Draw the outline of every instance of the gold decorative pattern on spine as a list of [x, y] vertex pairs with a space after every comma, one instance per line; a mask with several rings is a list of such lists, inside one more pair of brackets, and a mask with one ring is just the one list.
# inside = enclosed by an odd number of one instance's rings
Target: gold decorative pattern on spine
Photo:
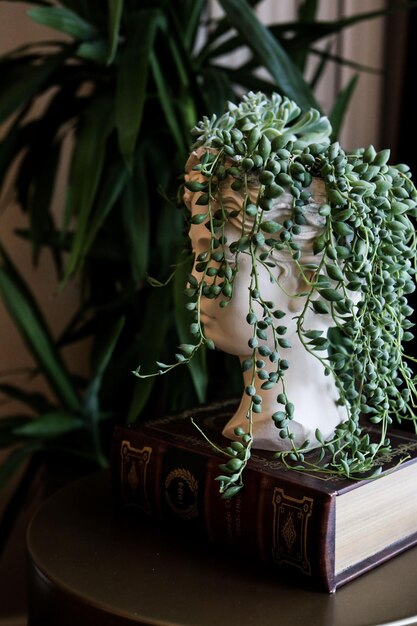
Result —
[[123, 440], [121, 443], [121, 475], [122, 497], [125, 503], [139, 508], [148, 513], [152, 512], [148, 496], [147, 483], [147, 470], [150, 460], [152, 452], [152, 448], [148, 446], [140, 448], [136, 448], [130, 445], [129, 441]]
[[307, 549], [308, 523], [311, 516], [314, 502], [312, 498], [306, 497], [299, 499], [286, 495], [283, 489], [275, 487], [272, 501], [274, 509], [273, 528], [273, 544], [272, 553], [273, 561], [279, 564], [287, 563], [301, 569], [306, 575], [311, 575], [311, 565], [308, 558]]
[[166, 501], [169, 507], [175, 514], [184, 519], [195, 519], [198, 515], [198, 483], [196, 479], [190, 471], [183, 468], [177, 468], [169, 473], [165, 480], [165, 495]]

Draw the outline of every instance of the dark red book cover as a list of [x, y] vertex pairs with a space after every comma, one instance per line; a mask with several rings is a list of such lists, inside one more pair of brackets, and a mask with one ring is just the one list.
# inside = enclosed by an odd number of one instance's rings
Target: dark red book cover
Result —
[[[124, 506], [138, 509], [172, 525], [178, 525], [187, 532], [196, 532], [214, 542], [227, 545], [238, 551], [308, 577], [323, 589], [330, 591], [416, 542], [417, 538], [417, 514], [414, 527], [408, 520], [405, 535], [391, 543], [384, 537], [384, 548], [371, 555], [357, 556], [352, 564], [342, 571], [335, 569], [335, 555], [337, 546], [336, 525], [337, 498], [373, 481], [351, 481], [289, 470], [269, 452], [254, 450], [244, 474], [245, 487], [233, 498], [227, 501], [220, 497], [218, 484], [215, 480], [224, 457], [210, 446], [192, 422], [191, 417], [210, 439], [221, 447], [226, 447], [229, 441], [221, 436], [223, 426], [233, 413], [235, 404], [231, 402], [205, 407], [134, 426], [118, 426], [114, 432], [111, 464], [117, 498]], [[417, 482], [417, 437], [404, 432], [390, 437], [394, 451], [384, 459], [384, 469], [395, 466], [407, 454], [410, 458], [394, 471], [399, 472], [412, 464]], [[406, 496], [414, 499], [411, 505], [417, 509], [415, 490], [409, 487]]]

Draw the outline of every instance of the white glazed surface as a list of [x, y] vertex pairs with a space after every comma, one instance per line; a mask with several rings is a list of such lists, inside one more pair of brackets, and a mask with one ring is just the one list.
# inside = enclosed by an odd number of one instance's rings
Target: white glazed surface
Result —
[[[291, 348], [281, 350], [281, 356], [291, 364], [284, 377], [285, 392], [289, 401], [295, 405], [294, 417], [289, 427], [294, 436], [294, 445], [299, 446], [306, 440], [310, 441], [310, 449], [318, 445], [314, 432], [318, 427], [325, 438], [332, 437], [336, 426], [347, 417], [345, 408], [335, 404], [339, 395], [332, 377], [325, 376], [322, 364], [305, 350], [296, 332], [296, 316], [302, 311], [306, 298], [295, 296], [307, 290], [306, 284], [295, 263], [286, 252], [277, 252], [274, 257], [276, 265], [271, 271], [278, 284], [272, 283], [267, 270], [260, 265], [258, 272], [260, 291], [264, 300], [272, 300], [277, 308], [287, 312], [281, 323], [289, 328], [284, 336], [291, 341]], [[213, 340], [218, 349], [239, 357], [241, 361], [250, 356], [253, 351], [247, 346], [254, 329], [245, 321], [248, 310], [250, 277], [252, 262], [249, 254], [240, 253], [231, 303], [223, 309], [219, 305], [220, 297], [213, 299], [201, 298], [201, 317], [207, 337]], [[283, 389], [281, 381], [270, 390], [261, 390], [262, 381], [255, 377], [256, 392], [262, 397], [262, 413], [253, 413], [253, 424], [254, 448], [269, 450], [287, 450], [291, 448], [290, 440], [280, 438], [278, 430], [271, 418], [272, 413], [284, 409], [275, 399]], [[313, 240], [320, 232], [323, 222], [316, 209], [325, 201], [324, 182], [314, 178], [310, 189], [314, 198], [305, 212], [307, 223], [296, 238], [302, 246], [302, 262], [317, 262], [317, 256], [313, 256]], [[247, 414], [251, 399], [244, 393], [241, 402], [235, 414], [225, 427], [223, 434], [230, 439], [235, 439], [234, 431], [239, 425], [246, 431], [248, 427]], [[204, 224], [191, 225], [189, 234], [195, 256], [209, 249], [210, 233]], [[267, 217], [281, 223], [290, 216], [291, 195], [285, 194], [276, 200]], [[241, 209], [243, 196], [242, 192], [231, 190], [230, 181], [226, 180], [222, 190], [222, 202], [228, 210]], [[325, 336], [330, 325], [326, 315], [320, 315], [308, 310], [305, 316], [304, 330], [322, 330]], [[236, 218], [229, 220], [225, 227], [225, 233], [230, 244], [242, 235], [242, 211]], [[201, 174], [191, 168], [200, 160], [202, 148], [190, 155], [186, 168], [186, 180], [202, 180]], [[196, 204], [199, 194], [186, 190], [184, 200], [192, 214], [205, 213], [206, 208]], [[243, 373], [245, 387], [252, 383], [252, 370]], [[264, 357], [267, 369], [273, 371], [276, 366]], [[255, 200], [258, 188], [254, 180], [251, 194]], [[272, 348], [271, 337], [262, 342]], [[247, 217], [244, 228], [249, 231], [251, 226]], [[195, 277], [199, 280], [202, 275], [194, 270]], [[230, 253], [230, 263], [234, 259]]]

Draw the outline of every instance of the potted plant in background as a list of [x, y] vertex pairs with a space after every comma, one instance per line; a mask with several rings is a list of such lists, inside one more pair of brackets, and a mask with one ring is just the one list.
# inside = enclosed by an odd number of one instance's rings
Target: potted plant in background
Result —
[[[187, 152], [188, 131], [207, 110], [220, 113], [226, 100], [237, 101], [240, 89], [260, 89], [266, 93], [278, 91], [296, 101], [304, 109], [317, 106], [312, 90], [332, 54], [319, 56], [311, 85], [303, 77], [308, 50], [316, 41], [361, 20], [379, 16], [382, 11], [329, 22], [316, 22], [317, 3], [305, 2], [300, 5], [298, 22], [264, 27], [253, 13], [257, 2], [221, 0], [224, 16], [210, 22], [205, 44], [196, 48], [197, 31], [205, 21], [206, 2], [184, 0], [176, 3], [109, 0], [105, 7], [96, 0], [67, 0], [58, 4], [45, 1], [34, 2], [29, 17], [66, 35], [65, 40], [28, 45], [8, 53], [1, 59], [2, 103], [0, 122], [10, 122], [0, 146], [0, 180], [4, 182], [12, 164], [19, 157], [11, 185], [29, 226], [16, 234], [30, 242], [35, 264], [42, 253], [51, 255], [62, 288], [76, 277], [81, 282], [80, 305], [71, 322], [58, 337], [53, 337], [33, 293], [13, 262], [11, 253], [1, 246], [0, 293], [37, 364], [35, 373], [44, 377], [53, 392], [51, 396], [30, 393], [14, 381], [0, 384], [2, 393], [21, 402], [22, 413], [0, 420], [1, 445], [14, 447], [1, 469], [0, 483], [4, 485], [27, 454], [56, 455], [62, 465], [68, 464], [68, 457], [86, 459], [94, 465], [106, 465], [108, 427], [117, 416], [132, 422], [144, 412], [158, 413], [206, 399], [209, 369], [230, 368], [229, 361], [219, 361], [201, 351], [191, 367], [155, 390], [153, 378], [138, 382], [127, 374], [141, 361], [146, 366], [166, 358], [179, 340], [188, 342], [188, 318], [183, 312], [183, 282], [188, 270], [185, 263], [173, 284], [175, 289], [156, 292], [150, 288], [146, 275], [160, 275], [160, 268], [175, 264], [181, 252], [181, 214], [172, 205], [178, 175]], [[62, 357], [63, 347], [87, 337], [91, 338], [91, 376], [88, 381], [72, 375]], [[68, 136], [73, 140], [65, 201], [58, 219], [52, 214], [51, 203], [61, 152]], [[336, 136], [355, 81], [351, 82], [340, 94], [329, 116]], [[220, 56], [245, 44], [250, 59], [237, 68], [226, 68], [217, 63]], [[46, 94], [46, 103], [40, 115], [30, 117], [34, 104]], [[269, 79], [260, 79], [255, 70], [262, 66], [268, 71]]]

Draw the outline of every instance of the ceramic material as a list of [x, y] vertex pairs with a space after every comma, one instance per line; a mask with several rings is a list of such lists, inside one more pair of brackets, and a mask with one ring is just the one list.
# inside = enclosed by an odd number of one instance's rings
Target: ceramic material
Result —
[[[284, 377], [285, 390], [281, 382], [269, 390], [261, 390], [262, 381], [256, 378], [254, 383], [258, 394], [262, 396], [262, 412], [254, 415], [254, 448], [270, 450], [285, 450], [291, 448], [289, 440], [279, 438], [279, 432], [271, 418], [272, 413], [283, 409], [276, 399], [282, 390], [295, 405], [295, 412], [290, 431], [295, 435], [294, 443], [299, 446], [308, 438], [311, 447], [317, 444], [314, 434], [318, 427], [325, 438], [331, 437], [337, 424], [346, 419], [346, 409], [335, 404], [339, 395], [332, 377], [324, 375], [323, 365], [304, 348], [296, 332], [297, 318], [303, 309], [307, 297], [298, 295], [309, 290], [304, 278], [290, 254], [285, 251], [274, 251], [275, 268], [258, 267], [258, 279], [263, 299], [274, 301], [275, 307], [287, 313], [281, 322], [288, 328], [285, 337], [290, 340], [291, 347], [281, 351], [281, 356], [291, 363]], [[251, 356], [252, 350], [247, 346], [254, 329], [245, 321], [248, 310], [250, 278], [252, 264], [250, 255], [240, 252], [238, 259], [238, 269], [235, 280], [232, 300], [226, 308], [219, 308], [220, 298], [213, 299], [203, 298], [201, 304], [201, 316], [206, 336], [214, 341], [216, 348], [239, 357], [241, 361]], [[313, 242], [323, 229], [324, 219], [318, 214], [318, 207], [326, 201], [324, 183], [319, 179], [314, 179], [311, 186], [312, 202], [305, 209], [306, 224], [295, 238], [301, 245], [301, 263], [317, 263], [319, 257], [313, 254]], [[222, 185], [222, 202], [228, 210], [239, 210], [239, 214], [225, 225], [225, 235], [230, 243], [240, 238], [244, 232], [250, 232], [253, 218], [243, 217], [242, 205], [243, 193], [230, 188], [230, 180], [226, 179]], [[195, 256], [208, 250], [210, 243], [210, 231], [203, 224], [191, 225], [189, 234]], [[244, 393], [239, 408], [224, 430], [224, 435], [231, 439], [235, 438], [234, 430], [238, 425], [247, 430], [247, 413], [251, 399]], [[268, 219], [282, 223], [291, 216], [292, 196], [287, 192], [275, 200], [273, 207], [268, 213]], [[320, 315], [307, 310], [303, 325], [306, 330], [322, 330], [325, 336], [331, 322], [330, 316]], [[191, 154], [186, 167], [186, 180], [203, 180], [200, 173], [192, 169], [199, 161], [202, 152], [202, 148]], [[184, 200], [192, 214], [205, 213], [206, 208], [196, 204], [200, 194], [186, 190]], [[252, 200], [256, 199], [259, 187], [258, 180], [252, 179], [250, 192]], [[243, 373], [245, 386], [252, 383], [252, 370]], [[266, 341], [260, 341], [273, 349], [272, 334]], [[276, 366], [266, 358], [266, 367], [273, 371]], [[202, 275], [193, 269], [193, 273], [199, 281]], [[231, 253], [229, 261], [233, 262], [234, 257]], [[259, 255], [263, 250], [258, 248]]]

